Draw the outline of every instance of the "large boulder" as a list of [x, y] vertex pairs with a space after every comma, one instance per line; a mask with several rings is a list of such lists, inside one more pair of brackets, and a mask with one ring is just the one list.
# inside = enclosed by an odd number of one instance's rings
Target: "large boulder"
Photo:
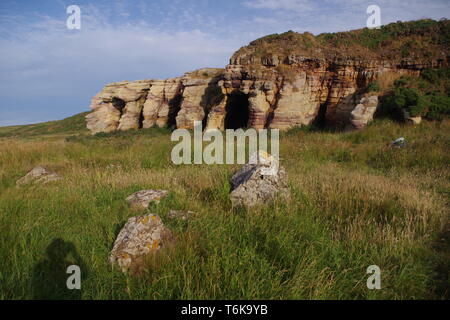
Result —
[[140, 209], [147, 209], [149, 206], [151, 202], [153, 202], [157, 204], [164, 198], [169, 194], [169, 192], [165, 190], [141, 190], [127, 197], [126, 200], [133, 208]]
[[169, 242], [173, 239], [171, 231], [165, 227], [159, 216], [152, 214], [130, 218], [120, 232], [115, 242], [109, 258], [111, 264], [118, 267], [124, 272], [130, 272], [133, 274], [139, 274], [146, 269], [146, 259], [148, 255], [158, 251]]
[[234, 206], [242, 205], [248, 207], [263, 203], [274, 198], [278, 195], [286, 197], [289, 196], [288, 178], [285, 169], [278, 164], [278, 159], [261, 150], [250, 157], [249, 162], [242, 167], [239, 171], [234, 174], [231, 180], [232, 187], [232, 191], [230, 195], [230, 200]]
[[60, 180], [62, 178], [57, 174], [49, 171], [45, 168], [39, 166], [34, 168], [23, 177], [16, 182], [16, 186], [20, 186], [33, 183], [34, 184], [38, 183], [42, 184], [45, 184], [54, 181]]
[[379, 103], [378, 96], [376, 95], [367, 95], [362, 97], [360, 101], [356, 106], [350, 115], [350, 122], [354, 129], [362, 129], [368, 125], [373, 119]]

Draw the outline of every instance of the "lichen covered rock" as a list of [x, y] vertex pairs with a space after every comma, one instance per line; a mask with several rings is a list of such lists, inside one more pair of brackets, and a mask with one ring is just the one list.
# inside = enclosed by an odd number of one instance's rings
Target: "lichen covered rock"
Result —
[[[251, 156], [248, 163], [243, 166], [239, 171], [235, 173], [231, 179], [232, 190], [230, 197], [233, 206], [242, 205], [248, 207], [265, 203], [269, 200], [273, 199], [278, 195], [288, 197], [290, 193], [289, 191], [287, 174], [284, 168], [278, 164], [273, 166], [274, 162], [279, 160], [262, 151]], [[277, 170], [272, 169], [277, 168]]]
[[165, 227], [159, 216], [152, 214], [148, 215], [130, 218], [118, 235], [110, 255], [109, 260], [112, 265], [118, 267], [124, 272], [130, 272], [134, 274], [138, 274], [146, 270], [146, 258], [149, 254], [157, 252], [173, 239], [171, 231]]

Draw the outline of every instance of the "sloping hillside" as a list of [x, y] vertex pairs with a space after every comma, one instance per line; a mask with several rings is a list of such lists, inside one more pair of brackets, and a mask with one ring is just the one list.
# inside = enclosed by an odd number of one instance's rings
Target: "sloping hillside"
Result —
[[86, 128], [85, 117], [89, 112], [84, 112], [67, 118], [60, 120], [28, 125], [12, 126], [4, 127], [0, 127], [0, 137], [30, 137], [42, 135], [71, 134], [75, 134], [79, 133], [88, 132]]

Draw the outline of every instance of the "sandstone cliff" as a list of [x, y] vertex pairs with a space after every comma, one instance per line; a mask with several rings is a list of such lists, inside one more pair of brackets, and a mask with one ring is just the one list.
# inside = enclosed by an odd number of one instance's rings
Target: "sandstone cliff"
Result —
[[203, 121], [207, 129], [222, 129], [243, 127], [288, 129], [297, 126], [308, 125], [317, 122], [343, 127], [362, 128], [371, 120], [377, 108], [378, 96], [367, 96], [366, 88], [372, 81], [390, 75], [391, 79], [403, 74], [419, 75], [422, 69], [449, 66], [449, 43], [450, 23], [446, 21], [421, 20], [413, 22], [392, 24], [377, 30], [364, 29], [347, 32], [314, 36], [308, 33], [300, 34], [291, 31], [280, 35], [272, 35], [256, 40], [236, 52], [225, 69], [203, 69], [188, 73], [182, 77], [165, 80], [147, 80], [109, 84], [93, 99], [91, 107], [94, 111], [87, 116], [88, 127], [93, 133], [145, 128], [155, 125], [162, 127], [192, 128], [194, 121]]

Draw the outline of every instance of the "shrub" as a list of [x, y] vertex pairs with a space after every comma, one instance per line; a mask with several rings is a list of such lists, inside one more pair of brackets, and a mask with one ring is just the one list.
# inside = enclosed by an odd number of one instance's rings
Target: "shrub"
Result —
[[440, 120], [450, 115], [450, 99], [448, 95], [450, 84], [449, 77], [449, 69], [425, 69], [419, 78], [415, 78], [408, 76], [404, 76], [394, 81], [394, 86], [386, 96], [382, 98], [381, 105], [381, 114], [388, 114], [396, 116], [400, 116], [402, 110], [408, 111], [411, 116], [422, 116], [430, 120]]

